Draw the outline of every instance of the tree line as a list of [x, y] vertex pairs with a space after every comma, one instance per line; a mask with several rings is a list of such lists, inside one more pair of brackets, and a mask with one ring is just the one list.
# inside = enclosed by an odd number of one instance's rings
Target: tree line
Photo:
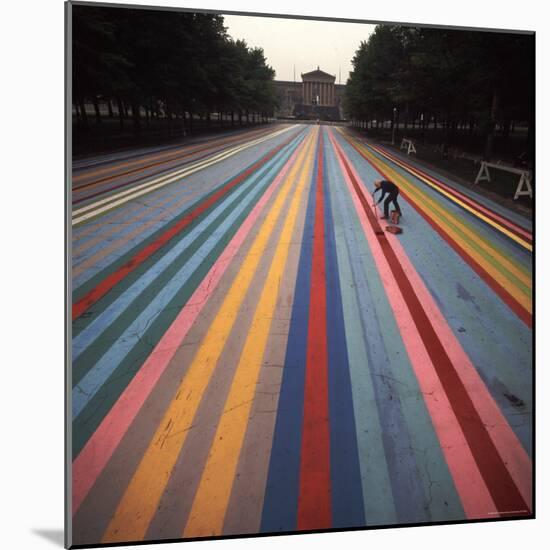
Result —
[[[262, 49], [248, 47], [245, 41], [232, 39], [227, 33], [222, 16], [210, 14], [80, 6], [73, 6], [73, 106], [79, 128], [87, 129], [94, 118], [96, 123], [102, 123], [100, 104], [107, 105], [109, 117], [118, 117], [121, 129], [130, 120], [135, 133], [139, 134], [144, 118], [147, 125], [152, 118], [167, 118], [170, 126], [178, 127], [183, 131], [192, 131], [194, 122], [198, 118], [210, 122], [211, 113], [225, 113], [228, 121], [259, 121], [273, 115], [277, 99], [273, 81], [275, 72], [267, 63]], [[95, 116], [86, 112], [86, 104], [93, 104]]]
[[493, 152], [493, 143], [497, 124], [504, 139], [508, 138], [515, 124], [521, 123], [527, 127], [525, 152], [528, 156], [532, 150], [534, 131], [534, 36], [525, 34], [408, 27], [393, 25], [378, 25], [368, 40], [361, 43], [352, 61], [353, 69], [348, 80], [344, 97], [344, 109], [355, 124], [363, 128], [377, 126], [381, 120], [390, 120], [391, 128], [420, 127], [422, 138], [431, 123], [433, 128], [443, 129], [442, 144], [444, 150], [453, 143], [457, 130], [482, 136], [484, 144], [484, 158], [490, 158]]

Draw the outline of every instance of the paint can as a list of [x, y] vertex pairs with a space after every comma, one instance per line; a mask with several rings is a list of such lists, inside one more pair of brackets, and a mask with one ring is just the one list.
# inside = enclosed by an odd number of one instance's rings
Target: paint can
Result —
[[402, 228], [398, 227], [394, 225], [389, 225], [386, 227], [386, 231], [393, 234], [399, 234], [403, 232]]

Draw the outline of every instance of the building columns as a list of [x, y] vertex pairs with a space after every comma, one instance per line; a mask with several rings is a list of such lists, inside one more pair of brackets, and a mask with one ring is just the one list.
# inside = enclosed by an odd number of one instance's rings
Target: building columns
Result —
[[319, 81], [302, 81], [302, 87], [303, 103], [309, 105], [313, 104], [318, 95], [319, 100], [318, 104], [321, 106], [336, 106], [336, 100], [335, 85], [333, 82]]

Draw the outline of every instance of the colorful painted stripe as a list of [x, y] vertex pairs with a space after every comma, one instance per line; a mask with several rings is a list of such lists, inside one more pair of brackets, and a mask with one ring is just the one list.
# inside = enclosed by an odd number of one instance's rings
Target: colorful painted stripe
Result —
[[386, 165], [382, 166], [370, 153], [359, 145], [353, 143], [354, 148], [375, 167], [379, 174], [386, 178], [393, 179], [400, 184], [401, 194], [449, 244], [491, 287], [503, 300], [524, 322], [530, 326], [532, 305], [531, 300], [530, 281], [528, 271], [509, 259], [493, 245], [481, 239], [469, 228], [454, 217], [441, 206], [437, 206], [434, 201], [415, 188], [401, 176]]
[[[496, 510], [504, 512], [517, 511], [520, 515], [530, 513], [530, 508], [519, 491], [477, 412], [446, 351], [437, 336], [432, 325], [400, 263], [389, 243], [384, 232], [380, 231], [378, 236], [383, 252], [407, 306], [412, 316], [430, 358], [437, 371], [440, 380], [471, 449], [479, 469], [496, 505]], [[345, 166], [368, 220], [376, 232], [380, 226], [361, 189], [348, 166]]]
[[366, 143], [375, 151], [395, 164], [403, 168], [434, 189], [450, 200], [455, 202], [467, 211], [473, 214], [510, 238], [528, 250], [532, 251], [532, 233], [523, 228], [495, 212], [482, 205], [466, 195], [447, 185], [420, 169], [390, 153], [385, 148]]
[[[533, 516], [531, 340], [532, 270], [530, 249], [531, 234], [502, 209], [460, 191], [457, 185], [335, 127], [293, 124], [172, 148], [143, 150], [93, 159], [82, 164], [75, 200], [97, 192], [100, 201], [82, 214], [128, 199], [78, 225], [73, 232], [73, 386], [73, 544], [82, 545], [262, 533], [273, 533]], [[381, 174], [396, 181], [402, 191], [403, 235], [389, 235], [368, 190]], [[234, 151], [182, 181], [182, 162], [200, 163]], [[173, 184], [147, 188], [160, 170]], [[146, 202], [135, 193], [148, 189]]]

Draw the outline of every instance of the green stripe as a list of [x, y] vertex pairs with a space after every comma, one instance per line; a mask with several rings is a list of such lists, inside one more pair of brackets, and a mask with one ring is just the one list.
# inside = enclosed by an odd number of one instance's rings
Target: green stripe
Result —
[[[252, 163], [240, 171], [235, 175], [228, 179], [192, 204], [182, 212], [125, 253], [107, 267], [97, 273], [90, 279], [73, 291], [73, 304], [78, 301], [107, 277], [125, 264], [139, 252], [157, 239], [166, 232], [170, 230], [184, 218], [199, 207], [216, 193], [230, 182], [241, 175], [255, 163]], [[203, 212], [181, 231], [177, 234], [178, 238], [184, 236], [190, 231], [206, 216], [215, 208], [220, 204], [217, 200], [212, 205]], [[266, 162], [221, 198], [223, 200], [229, 197], [244, 183], [250, 178], [254, 177], [258, 179], [266, 169], [267, 160]], [[143, 265], [150, 265], [155, 263], [157, 255], [164, 253], [165, 247], [175, 239], [173, 238], [157, 251], [143, 264], [137, 269], [141, 269]], [[74, 324], [74, 330], [79, 330], [78, 322]], [[180, 184], [183, 182], [174, 182]]]
[[[342, 217], [337, 206], [333, 210], [336, 243], [346, 338], [350, 371], [353, 404], [356, 427], [364, 505], [367, 525], [395, 524], [397, 519], [381, 433], [381, 428], [372, 381], [369, 373], [370, 369], [363, 334], [356, 295], [352, 287], [353, 278], [342, 224]], [[334, 186], [330, 186], [332, 203], [337, 205]]]
[[241, 225], [254, 206], [256, 201], [254, 201], [233, 224], [228, 231], [184, 286], [178, 292], [144, 334], [138, 343], [124, 359], [115, 371], [74, 422], [73, 427], [73, 457], [76, 457], [88, 439], [111, 408], [167, 329], [172, 323], [194, 291], [199, 285], [223, 250]]
[[[489, 263], [506, 278], [512, 283], [524, 294], [531, 298], [532, 294], [531, 288], [521, 281], [505, 267], [498, 263], [494, 257], [488, 252], [482, 250], [481, 246], [469, 237], [465, 235], [464, 231], [455, 225], [455, 222], [444, 219], [442, 213], [438, 213], [433, 207], [423, 200], [419, 194], [427, 194], [418, 189], [413, 182], [406, 178], [407, 183], [412, 187], [414, 191], [406, 190], [409, 195], [414, 195], [419, 203], [423, 203], [428, 211], [432, 212], [432, 218], [437, 218], [443, 225], [453, 229], [456, 233], [485, 259]], [[478, 234], [472, 226], [464, 220], [460, 220], [467, 228], [477, 235], [479, 239], [484, 240], [482, 236]], [[444, 211], [452, 220], [456, 220], [458, 218], [442, 205], [439, 205], [440, 210]], [[487, 243], [497, 252], [504, 257], [508, 256], [499, 247], [492, 243]], [[507, 258], [517, 269], [523, 272], [527, 276], [531, 275], [524, 271], [524, 267]], [[380, 158], [379, 162], [384, 162]], [[431, 196], [430, 199], [435, 200]]]
[[[382, 337], [387, 353], [402, 409], [424, 490], [429, 499], [427, 503], [433, 521], [439, 521], [464, 519], [465, 515], [433, 425], [414, 371], [411, 364], [376, 265], [373, 258], [367, 241], [357, 216], [353, 215], [350, 221], [354, 226], [354, 231], [357, 235], [358, 253], [364, 268], [376, 310], [371, 313], [379, 320]], [[356, 212], [346, 188], [344, 199], [349, 202], [351, 211]]]

